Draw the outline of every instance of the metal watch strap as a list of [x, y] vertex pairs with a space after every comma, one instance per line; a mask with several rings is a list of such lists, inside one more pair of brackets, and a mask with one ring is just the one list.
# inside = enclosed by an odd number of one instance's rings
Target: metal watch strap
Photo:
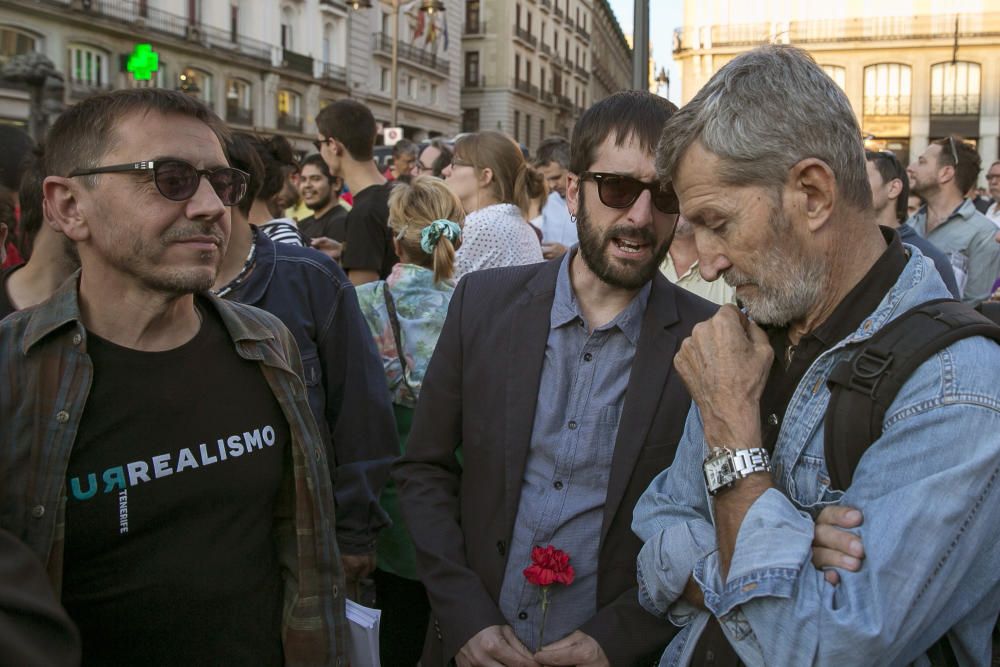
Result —
[[729, 487], [737, 481], [757, 472], [771, 472], [769, 452], [763, 448], [732, 449], [723, 447], [714, 449], [704, 463], [704, 473], [709, 494], [715, 495], [721, 490]]

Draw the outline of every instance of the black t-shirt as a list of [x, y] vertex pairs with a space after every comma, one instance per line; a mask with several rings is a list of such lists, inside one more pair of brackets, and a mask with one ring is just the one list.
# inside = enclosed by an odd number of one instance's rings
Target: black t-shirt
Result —
[[299, 221], [298, 225], [300, 233], [307, 239], [314, 239], [320, 237], [326, 237], [342, 243], [346, 237], [346, 223], [349, 212], [346, 208], [338, 203], [321, 216], [312, 215]]
[[25, 265], [22, 264], [17, 266], [8, 268], [0, 271], [0, 320], [17, 310], [11, 300], [7, 291], [7, 283], [11, 274]]
[[348, 215], [346, 225], [346, 235], [340, 263], [345, 270], [370, 270], [378, 272], [381, 279], [386, 278], [391, 272], [393, 266], [399, 261], [394, 251], [391, 231], [388, 225], [388, 198], [393, 184], [388, 182], [382, 185], [369, 186], [354, 195], [354, 205]]
[[203, 324], [194, 339], [170, 351], [150, 353], [126, 349], [89, 334], [86, 347], [94, 366], [94, 379], [68, 466], [63, 604], [82, 632], [84, 665], [283, 665], [281, 635], [283, 584], [273, 538], [274, 510], [283, 475], [290, 475], [289, 427], [257, 363], [240, 359], [219, 315], [209, 303], [200, 301]]

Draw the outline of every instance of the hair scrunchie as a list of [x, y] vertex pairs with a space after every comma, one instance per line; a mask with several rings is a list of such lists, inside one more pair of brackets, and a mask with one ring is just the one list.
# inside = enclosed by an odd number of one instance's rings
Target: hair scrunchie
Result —
[[459, 238], [461, 234], [461, 227], [456, 223], [452, 221], [443, 219], [439, 219], [434, 221], [421, 231], [421, 247], [424, 252], [428, 254], [433, 254], [436, 246], [442, 236], [446, 237], [454, 244]]

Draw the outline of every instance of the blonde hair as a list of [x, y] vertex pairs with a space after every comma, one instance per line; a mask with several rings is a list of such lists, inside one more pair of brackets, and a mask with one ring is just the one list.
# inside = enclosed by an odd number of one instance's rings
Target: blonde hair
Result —
[[490, 185], [494, 198], [500, 203], [511, 203], [519, 207], [525, 217], [529, 214], [531, 197], [536, 196], [544, 181], [543, 175], [527, 163], [519, 145], [508, 135], [498, 131], [486, 130], [464, 136], [455, 143], [454, 157], [470, 162], [477, 172], [489, 167], [493, 175]]
[[461, 224], [465, 217], [460, 200], [445, 184], [443, 180], [430, 176], [418, 176], [409, 183], [397, 183], [392, 189], [389, 199], [389, 224], [401, 248], [414, 263], [433, 270], [435, 283], [452, 278], [454, 274], [455, 252], [460, 243], [454, 244], [444, 235], [437, 241], [432, 255], [425, 252], [421, 246], [421, 235], [423, 230], [436, 220], [442, 219]]

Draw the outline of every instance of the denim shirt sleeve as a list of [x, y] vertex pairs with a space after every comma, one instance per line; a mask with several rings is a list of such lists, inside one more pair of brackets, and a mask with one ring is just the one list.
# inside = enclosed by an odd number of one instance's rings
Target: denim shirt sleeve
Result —
[[[779, 489], [768, 490], [752, 505], [741, 526], [727, 581], [721, 579], [717, 553], [707, 555], [695, 567], [695, 576], [705, 593], [706, 606], [723, 621], [723, 626], [744, 661], [752, 665], [802, 664], [827, 665], [852, 664], [859, 655], [870, 656], [877, 664], [904, 664], [915, 660], [935, 639], [943, 635], [985, 596], [997, 596], [998, 570], [995, 526], [1000, 525], [1000, 401], [995, 388], [989, 390], [972, 366], [998, 360], [997, 351], [981, 340], [960, 342], [918, 369], [894, 403], [882, 437], [865, 453], [841, 504], [861, 509], [865, 520], [858, 530], [866, 551], [860, 572], [839, 571], [842, 583], [833, 587], [810, 562], [813, 520], [799, 511]], [[965, 364], [956, 364], [950, 351], [966, 347]], [[974, 378], [968, 385], [959, 388], [957, 378]], [[959, 588], [970, 586], [969, 574], [976, 575], [974, 590]], [[988, 637], [993, 619], [982, 629]]]
[[318, 333], [318, 347], [326, 388], [326, 417], [331, 429], [333, 453], [329, 458], [337, 508], [337, 537], [342, 551], [350, 555], [374, 551], [374, 542], [379, 530], [389, 522], [379, 503], [380, 492], [388, 479], [389, 467], [399, 451], [398, 438], [382, 365], [367, 325], [362, 315], [355, 290], [344, 278], [337, 293], [336, 302], [329, 305], [323, 327]]
[[701, 421], [696, 408], [692, 404], [684, 432], [672, 465], [656, 477], [638, 501], [634, 512], [632, 529], [644, 543], [637, 560], [640, 604], [648, 611], [660, 617], [665, 617], [678, 626], [686, 625], [699, 610], [680, 599], [696, 564], [717, 550], [715, 529], [711, 520], [702, 468], [704, 448]]

